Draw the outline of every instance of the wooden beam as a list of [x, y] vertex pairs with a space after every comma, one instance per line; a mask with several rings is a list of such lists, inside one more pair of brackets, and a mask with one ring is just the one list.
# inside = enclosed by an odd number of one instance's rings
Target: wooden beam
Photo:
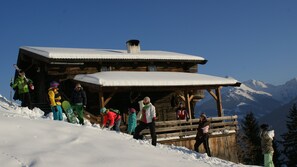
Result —
[[184, 91], [185, 102], [186, 104], [187, 110], [191, 121], [192, 118], [192, 115], [190, 103], [189, 94], [187, 91]]
[[103, 89], [101, 86], [99, 89], [99, 93], [100, 107], [101, 108], [105, 107], [112, 98], [117, 91], [117, 88], [115, 89], [114, 90], [107, 98], [106, 101], [103, 94]]
[[207, 89], [207, 90], [212, 97], [216, 100], [218, 99], [215, 93], [213, 93], [211, 89]]
[[216, 94], [217, 100], [216, 99], [217, 104], [218, 116], [220, 117], [224, 116], [223, 109], [222, 108], [222, 104], [221, 91], [220, 91], [222, 87], [218, 87], [216, 90]]
[[193, 96], [195, 95], [191, 95], [189, 98], [190, 103], [193, 99], [195, 97]]
[[99, 99], [100, 103], [99, 106], [100, 104], [100, 109], [104, 107], [105, 105], [104, 97], [103, 94], [103, 90], [101, 86], [99, 89]]
[[186, 100], [185, 96], [181, 95], [177, 95], [184, 101], [186, 101]]
[[112, 98], [116, 92], [116, 88], [113, 93], [112, 91], [112, 94], [110, 95], [109, 96], [104, 102], [104, 105], [105, 107]]

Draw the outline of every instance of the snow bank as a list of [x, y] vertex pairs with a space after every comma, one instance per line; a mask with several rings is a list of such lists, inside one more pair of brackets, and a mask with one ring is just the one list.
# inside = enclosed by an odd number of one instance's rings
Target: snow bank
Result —
[[18, 107], [17, 104], [11, 103], [0, 95], [0, 160], [1, 166], [10, 167], [20, 166], [23, 167], [63, 167], [67, 166], [76, 167], [89, 166], [87, 167], [110, 166], [122, 166], [137, 167], [142, 166], [147, 167], [158, 166], [162, 167], [166, 166], [175, 167], [188, 166], [186, 167], [227, 166], [245, 166], [243, 165], [234, 163], [194, 152], [184, 147], [170, 146], [159, 144], [155, 147], [150, 144], [150, 141], [144, 140], [134, 140], [131, 135], [121, 133], [117, 133], [113, 131], [101, 130], [99, 125], [92, 125], [89, 123], [83, 126], [76, 124], [72, 124], [62, 121], [54, 121], [49, 117], [43, 117], [43, 112], [36, 108], [32, 110]]

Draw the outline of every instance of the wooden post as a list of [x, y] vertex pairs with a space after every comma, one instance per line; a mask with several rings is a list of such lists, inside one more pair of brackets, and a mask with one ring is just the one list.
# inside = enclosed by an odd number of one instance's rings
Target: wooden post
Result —
[[222, 105], [221, 90], [220, 92], [221, 88], [222, 87], [218, 87], [217, 89], [216, 87], [216, 95], [217, 99], [216, 100], [217, 104], [218, 116], [220, 117], [224, 116], [223, 109], [222, 110]]
[[100, 105], [99, 103], [100, 109], [104, 107], [105, 106], [105, 102], [103, 94], [103, 90], [101, 86], [99, 89], [99, 97]]
[[[99, 111], [100, 112], [101, 108], [103, 108], [105, 105], [103, 93], [103, 90], [101, 86], [99, 89], [99, 100], [100, 102], [99, 107], [100, 105]], [[103, 121], [103, 116], [102, 118], [101, 114], [102, 113], [99, 113], [101, 118], [101, 124]]]
[[192, 120], [192, 114], [191, 110], [190, 101], [189, 93], [186, 91], [184, 91], [185, 102], [187, 107], [188, 115], [189, 113], [190, 120]]

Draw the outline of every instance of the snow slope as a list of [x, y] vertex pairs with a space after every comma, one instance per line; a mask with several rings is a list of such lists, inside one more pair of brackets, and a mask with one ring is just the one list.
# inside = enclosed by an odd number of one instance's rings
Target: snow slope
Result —
[[100, 129], [98, 125], [92, 125], [89, 123], [83, 126], [71, 124], [64, 121], [61, 122], [52, 120], [50, 117], [43, 118], [43, 112], [37, 108], [30, 110], [27, 108], [19, 108], [16, 104], [12, 104], [0, 95], [0, 162], [2, 167], [63, 167], [67, 166], [76, 167], [96, 167], [100, 166], [149, 167], [166, 166], [175, 167], [188, 166], [186, 167], [196, 166], [204, 167], [213, 166], [246, 166], [241, 164], [235, 164], [231, 162], [201, 154], [194, 152], [183, 147], [169, 146], [159, 144], [155, 147], [150, 144], [150, 141], [139, 141], [135, 140], [129, 135]]

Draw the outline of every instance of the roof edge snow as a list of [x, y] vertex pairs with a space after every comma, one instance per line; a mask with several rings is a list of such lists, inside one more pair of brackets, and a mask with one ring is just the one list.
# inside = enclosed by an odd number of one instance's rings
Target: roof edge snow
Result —
[[211, 86], [215, 85], [230, 86], [237, 86], [240, 82], [232, 78], [226, 78], [208, 75], [195, 73], [171, 72], [142, 72], [120, 71], [110, 71], [108, 72], [100, 72], [92, 74], [81, 74], [74, 76], [74, 80], [82, 82], [94, 84], [100, 86], [106, 87], [125, 86]]
[[196, 61], [202, 64], [204, 64], [208, 61], [202, 57], [193, 55], [164, 51], [159, 51], [149, 50], [145, 51], [143, 50], [138, 53], [129, 53], [125, 50], [100, 49], [75, 48], [69, 48], [47, 47], [39, 47], [27, 46], [23, 46], [19, 48], [50, 59], [102, 59], [100, 60], [109, 59], [117, 59], [115, 60], [121, 59], [126, 60], [124, 59], [141, 60], [168, 60], [191, 61]]

